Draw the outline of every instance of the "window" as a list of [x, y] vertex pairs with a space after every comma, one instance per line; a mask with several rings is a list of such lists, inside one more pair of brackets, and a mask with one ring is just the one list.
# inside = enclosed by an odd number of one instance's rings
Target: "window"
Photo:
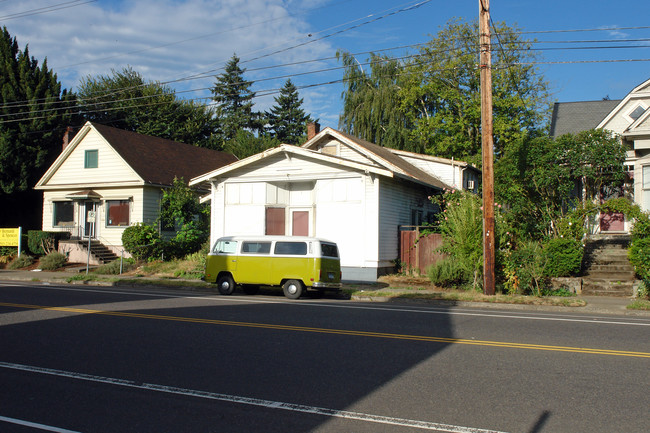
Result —
[[249, 241], [242, 243], [242, 253], [259, 254], [269, 254], [270, 250], [271, 242], [253, 242]]
[[69, 227], [74, 226], [74, 202], [70, 201], [62, 201], [58, 202], [53, 202], [53, 225], [56, 227]]
[[629, 113], [629, 117], [636, 121], [645, 111], [645, 109], [643, 106], [639, 105], [634, 110]]
[[98, 166], [98, 150], [86, 150], [85, 153], [84, 164], [84, 168], [97, 168]]
[[277, 242], [275, 246], [275, 254], [286, 255], [307, 255], [307, 244], [304, 242], [292, 242]]
[[130, 200], [107, 200], [107, 226], [129, 226], [130, 208]]
[[231, 254], [236, 253], [237, 245], [237, 241], [227, 241], [221, 240], [216, 243], [213, 249], [214, 254], [215, 253], [222, 253]]
[[642, 167], [642, 181], [643, 189], [650, 189], [650, 165], [647, 165]]
[[333, 244], [331, 244], [321, 243], [321, 255], [325, 257], [333, 257], [338, 258], [338, 252], [337, 245]]
[[285, 235], [285, 209], [281, 208], [268, 207], [266, 210], [266, 235]]

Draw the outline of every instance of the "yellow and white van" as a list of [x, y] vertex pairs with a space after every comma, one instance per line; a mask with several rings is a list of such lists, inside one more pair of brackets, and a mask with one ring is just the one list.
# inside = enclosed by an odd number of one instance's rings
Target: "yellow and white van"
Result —
[[298, 299], [306, 288], [321, 290], [341, 290], [341, 274], [338, 247], [334, 242], [311, 237], [287, 236], [230, 236], [219, 238], [215, 243], [206, 260], [205, 281], [216, 283], [221, 294], [226, 295], [232, 294], [237, 284], [241, 285], [246, 294], [255, 294], [261, 285], [281, 286], [287, 298]]

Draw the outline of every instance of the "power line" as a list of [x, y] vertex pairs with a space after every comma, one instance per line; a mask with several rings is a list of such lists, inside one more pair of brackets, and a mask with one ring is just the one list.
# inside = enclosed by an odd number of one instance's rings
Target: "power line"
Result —
[[96, 2], [98, 0], [88, 0], [84, 1], [80, 0], [74, 0], [49, 6], [30, 10], [26, 11], [3, 16], [0, 16], [0, 20], [9, 20], [47, 13], [63, 9], [65, 9], [83, 5]]

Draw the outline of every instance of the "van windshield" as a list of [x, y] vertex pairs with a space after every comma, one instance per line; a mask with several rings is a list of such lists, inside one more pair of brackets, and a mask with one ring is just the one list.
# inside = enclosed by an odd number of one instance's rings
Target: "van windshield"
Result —
[[221, 240], [217, 241], [213, 249], [214, 254], [215, 253], [235, 253], [236, 251], [237, 245], [237, 241]]
[[288, 242], [277, 241], [275, 247], [274, 254], [287, 255], [307, 255], [307, 244], [304, 242], [294, 242], [286, 241]]
[[332, 257], [337, 258], [339, 257], [338, 252], [337, 246], [335, 244], [321, 243], [321, 255], [325, 257]]

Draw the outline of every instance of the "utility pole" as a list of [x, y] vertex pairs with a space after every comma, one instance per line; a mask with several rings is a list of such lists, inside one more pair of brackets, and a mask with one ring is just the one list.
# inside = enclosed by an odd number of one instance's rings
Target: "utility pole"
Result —
[[483, 241], [484, 263], [484, 295], [495, 295], [495, 233], [493, 155], [493, 128], [492, 95], [491, 52], [491, 45], [489, 0], [479, 0], [479, 9], [480, 13], [479, 20], [480, 64], [481, 111], [482, 153], [482, 181], [483, 203]]

